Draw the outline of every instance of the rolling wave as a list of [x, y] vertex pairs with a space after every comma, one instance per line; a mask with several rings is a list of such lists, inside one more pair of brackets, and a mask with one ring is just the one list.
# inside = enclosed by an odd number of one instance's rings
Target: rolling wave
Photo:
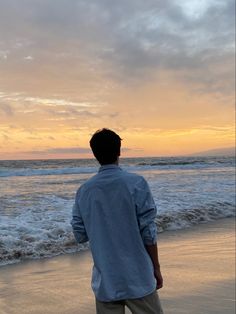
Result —
[[[91, 163], [89, 159], [87, 165], [83, 159], [83, 164], [76, 166], [75, 161], [71, 161], [71, 167], [67, 167], [70, 165], [70, 161], [60, 161], [60, 162], [56, 161], [43, 164], [43, 161], [33, 162], [31, 168], [29, 163], [25, 162], [16, 162], [12, 163], [12, 168], [9, 161], [6, 168], [6, 163], [0, 162], [0, 177], [19, 177], [40, 176], [59, 175], [82, 174], [86, 174], [95, 173], [99, 167]], [[233, 167], [235, 163], [235, 158], [186, 158], [141, 158], [125, 159], [121, 161], [121, 167], [126, 170], [131, 171], [143, 171], [151, 169], [165, 170], [180, 169], [193, 169], [200, 168], [198, 169], [220, 167]]]
[[[36, 223], [30, 224], [25, 221], [32, 221], [31, 215], [28, 219], [24, 216], [17, 220], [16, 226], [11, 223], [11, 228], [9, 228], [9, 222], [6, 218], [6, 222], [2, 224], [0, 243], [0, 265], [18, 262], [27, 259], [34, 259], [55, 256], [61, 254], [74, 252], [88, 248], [88, 244], [81, 245], [77, 245], [74, 239], [70, 225], [68, 216], [59, 217], [57, 221], [54, 219], [50, 221], [44, 222], [40, 219], [37, 220], [38, 226], [36, 229]], [[159, 233], [168, 230], [172, 230], [183, 229], [200, 223], [204, 223], [222, 218], [231, 217], [235, 215], [235, 208], [234, 204], [227, 202], [216, 202], [203, 207], [197, 208], [185, 209], [162, 213], [156, 218], [156, 222]]]
[[20, 169], [0, 170], [0, 177], [6, 177], [25, 176], [40, 176], [57, 175], [76, 174], [81, 174], [92, 173], [96, 172], [97, 168], [95, 167], [77, 167], [73, 168], [68, 168], [48, 169]]

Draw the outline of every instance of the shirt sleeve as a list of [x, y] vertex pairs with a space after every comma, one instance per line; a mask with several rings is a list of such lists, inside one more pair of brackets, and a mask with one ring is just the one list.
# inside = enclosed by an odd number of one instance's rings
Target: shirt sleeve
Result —
[[139, 227], [142, 239], [145, 245], [151, 245], [157, 243], [157, 227], [155, 221], [156, 216], [157, 212], [156, 206], [154, 201], [149, 187], [145, 179], [141, 177], [141, 179], [138, 183], [135, 188], [135, 196], [136, 210]]
[[73, 206], [72, 213], [72, 218], [71, 223], [73, 231], [74, 236], [78, 243], [83, 243], [88, 241], [88, 237], [86, 231], [82, 217], [80, 212], [78, 198], [78, 192], [76, 195], [75, 202]]

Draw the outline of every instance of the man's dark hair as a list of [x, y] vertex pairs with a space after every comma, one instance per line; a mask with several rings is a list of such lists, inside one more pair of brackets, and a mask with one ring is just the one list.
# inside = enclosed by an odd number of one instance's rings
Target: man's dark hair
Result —
[[90, 141], [90, 146], [92, 150], [95, 157], [101, 165], [110, 164], [116, 162], [118, 158], [120, 155], [121, 139], [118, 134], [117, 135], [114, 131], [104, 128], [103, 129], [96, 131], [94, 135], [92, 137]]

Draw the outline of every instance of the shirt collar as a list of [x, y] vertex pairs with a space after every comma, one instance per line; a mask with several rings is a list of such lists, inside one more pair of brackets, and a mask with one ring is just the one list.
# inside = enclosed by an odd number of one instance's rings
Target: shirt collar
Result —
[[114, 164], [105, 164], [107, 165], [103, 165], [99, 168], [99, 172], [106, 170], [113, 170], [111, 169], [117, 170], [121, 170], [121, 169], [118, 165]]

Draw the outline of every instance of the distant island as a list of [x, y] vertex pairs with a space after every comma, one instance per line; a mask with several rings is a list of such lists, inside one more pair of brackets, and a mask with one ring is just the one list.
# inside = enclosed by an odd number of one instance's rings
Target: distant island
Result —
[[236, 148], [234, 147], [229, 147], [227, 148], [221, 148], [215, 149], [199, 152], [190, 155], [195, 156], [235, 156], [235, 152]]

